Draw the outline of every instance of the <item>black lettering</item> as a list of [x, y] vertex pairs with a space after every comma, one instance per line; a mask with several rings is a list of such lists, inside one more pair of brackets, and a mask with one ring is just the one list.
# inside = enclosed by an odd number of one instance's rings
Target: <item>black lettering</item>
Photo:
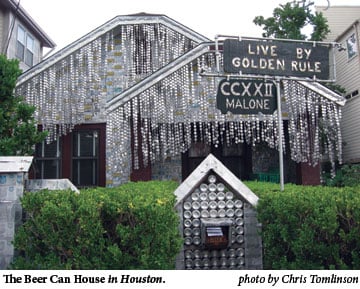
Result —
[[105, 277], [91, 276], [90, 277], [81, 275], [74, 275], [74, 283], [95, 283], [93, 284], [100, 283], [105, 283]]
[[51, 275], [50, 278], [50, 282], [53, 283], [71, 283], [70, 278], [71, 277], [63, 277], [56, 275]]
[[126, 275], [122, 275], [120, 281], [120, 283], [151, 283], [149, 284], [156, 283], [165, 283], [165, 281], [161, 278], [163, 277], [154, 277], [149, 275], [147, 276], [136, 276]]
[[30, 275], [24, 275], [25, 279], [24, 278], [24, 283], [42, 283], [42, 284], [46, 283], [47, 277], [33, 277]]

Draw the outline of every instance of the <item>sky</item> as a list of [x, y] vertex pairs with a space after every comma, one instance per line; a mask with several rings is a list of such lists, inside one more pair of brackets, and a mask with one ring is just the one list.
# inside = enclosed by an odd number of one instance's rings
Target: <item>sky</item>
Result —
[[[262, 29], [253, 23], [255, 16], [261, 15], [265, 17], [271, 17], [274, 8], [291, 0], [251, 0], [247, 1], [239, 0], [156, 0], [101, 0], [97, 1], [89, 0], [60, 0], [56, 1], [46, 0], [20, 0], [20, 4], [40, 26], [57, 45], [56, 51], [73, 42], [118, 15], [125, 15], [143, 12], [157, 14], [164, 14], [197, 32], [213, 40], [216, 35], [248, 36], [255, 37], [261, 37]], [[341, 5], [360, 5], [360, 0], [313, 0], [316, 6], [327, 6], [329, 1], [332, 6]]]

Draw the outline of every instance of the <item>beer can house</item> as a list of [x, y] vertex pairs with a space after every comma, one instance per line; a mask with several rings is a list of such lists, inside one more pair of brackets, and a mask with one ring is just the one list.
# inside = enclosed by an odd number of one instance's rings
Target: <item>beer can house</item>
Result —
[[[40, 129], [49, 131], [46, 141], [37, 145], [31, 177], [41, 179], [55, 179], [68, 178], [76, 187], [103, 186], [117, 186], [130, 180], [172, 179], [182, 182], [210, 152], [241, 180], [257, 178], [276, 181], [278, 174], [278, 161], [276, 152], [282, 146], [285, 153], [285, 181], [290, 182], [307, 183], [310, 177], [316, 176], [319, 183], [319, 164], [325, 159], [333, 163], [341, 160], [341, 138], [340, 123], [343, 98], [316, 82], [309, 83], [290, 79], [281, 81], [283, 130], [279, 129], [276, 105], [274, 101], [274, 84], [267, 81], [227, 80], [209, 75], [218, 71], [218, 63], [223, 63], [222, 49], [215, 49], [215, 42], [166, 16], [141, 13], [116, 17], [55, 53], [22, 74], [18, 80], [16, 92], [37, 108], [35, 115]], [[217, 95], [225, 101], [221, 107], [217, 107]], [[279, 142], [279, 135], [284, 135], [283, 142]], [[236, 92], [233, 98], [229, 97], [230, 92]]]
[[211, 153], [174, 192], [177, 199], [176, 208], [181, 218], [180, 230], [184, 238], [183, 247], [177, 259], [176, 265], [177, 269], [262, 269], [262, 246], [260, 234], [260, 226], [257, 221], [255, 207], [259, 198], [233, 174], [216, 158]]

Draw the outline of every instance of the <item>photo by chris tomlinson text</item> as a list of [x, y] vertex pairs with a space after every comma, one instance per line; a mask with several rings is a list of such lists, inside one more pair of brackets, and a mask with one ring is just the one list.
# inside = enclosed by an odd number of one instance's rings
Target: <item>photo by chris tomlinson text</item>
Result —
[[311, 274], [307, 275], [285, 274], [281, 276], [269, 274], [267, 277], [260, 275], [252, 276], [247, 274], [239, 277], [237, 286], [242, 286], [246, 284], [270, 284], [273, 286], [280, 284], [359, 284], [359, 276], [340, 276], [334, 273], [329, 275], [323, 276], [325, 275]]

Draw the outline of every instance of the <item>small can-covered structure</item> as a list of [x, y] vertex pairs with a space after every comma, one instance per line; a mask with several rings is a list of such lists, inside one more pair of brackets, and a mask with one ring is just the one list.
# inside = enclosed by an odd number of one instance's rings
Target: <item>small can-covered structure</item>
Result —
[[262, 269], [262, 244], [260, 234], [260, 226], [257, 221], [255, 207], [259, 198], [233, 174], [216, 158], [211, 153], [175, 191], [177, 199], [176, 208], [180, 216], [180, 230], [184, 238], [183, 246], [176, 263], [177, 269]]
[[12, 243], [17, 227], [21, 224], [22, 218], [21, 198], [24, 192], [24, 183], [27, 178], [29, 169], [33, 159], [33, 157], [25, 156], [2, 156], [0, 159], [0, 270], [6, 269], [12, 261], [14, 256], [14, 247]]

